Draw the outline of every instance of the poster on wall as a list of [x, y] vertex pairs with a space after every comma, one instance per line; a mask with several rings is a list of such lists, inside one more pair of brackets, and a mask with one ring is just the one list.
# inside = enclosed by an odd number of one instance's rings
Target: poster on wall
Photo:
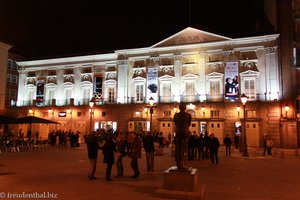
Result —
[[45, 79], [38, 79], [37, 82], [36, 98], [36, 105], [39, 106], [43, 105], [44, 93], [44, 91]]
[[147, 103], [149, 100], [151, 96], [154, 100], [154, 102], [157, 102], [158, 100], [158, 73], [157, 68], [149, 68], [148, 67], [147, 72]]
[[225, 67], [225, 98], [233, 100], [238, 99], [239, 95], [239, 87], [238, 70], [238, 66], [239, 68], [238, 62], [226, 62]]

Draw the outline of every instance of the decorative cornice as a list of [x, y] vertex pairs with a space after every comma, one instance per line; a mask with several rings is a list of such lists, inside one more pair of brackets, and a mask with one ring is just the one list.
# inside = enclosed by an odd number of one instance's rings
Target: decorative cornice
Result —
[[276, 53], [277, 51], [277, 46], [273, 47], [266, 47], [265, 50], [267, 54], [272, 53]]
[[232, 50], [223, 50], [222, 53], [224, 56], [229, 56], [233, 54], [235, 52]]
[[118, 60], [117, 63], [119, 65], [127, 65], [128, 64], [128, 60]]

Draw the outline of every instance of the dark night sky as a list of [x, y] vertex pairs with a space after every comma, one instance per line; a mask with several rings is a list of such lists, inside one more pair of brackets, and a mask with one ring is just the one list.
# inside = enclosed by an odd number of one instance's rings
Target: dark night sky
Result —
[[105, 1], [77, 0], [70, 1], [66, 0], [51, 1], [43, 0], [0, 0], [0, 40], [14, 45], [13, 51], [23, 53], [30, 59], [83, 55], [98, 53], [109, 53], [119, 49], [123, 49], [147, 47], [157, 43], [189, 26], [222, 35], [235, 38], [235, 37], [246, 36], [255, 34], [255, 25], [258, 19], [261, 19], [263, 12], [263, 0], [191, 0], [191, 23], [189, 23], [189, 0], [124, 0], [120, 1], [106, 0]]

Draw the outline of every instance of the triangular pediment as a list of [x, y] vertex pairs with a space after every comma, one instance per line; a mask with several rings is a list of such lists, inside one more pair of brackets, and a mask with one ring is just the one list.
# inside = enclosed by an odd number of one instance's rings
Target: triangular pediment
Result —
[[168, 38], [152, 46], [152, 48], [155, 47], [163, 47], [170, 46], [183, 45], [201, 43], [205, 43], [222, 41], [231, 40], [231, 38], [226, 37], [207, 32], [193, 28], [189, 27]]

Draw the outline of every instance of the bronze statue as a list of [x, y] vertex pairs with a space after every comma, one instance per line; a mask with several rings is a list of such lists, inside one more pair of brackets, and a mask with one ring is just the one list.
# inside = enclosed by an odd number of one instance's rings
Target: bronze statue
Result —
[[180, 111], [180, 112], [175, 114], [174, 117], [174, 122], [176, 127], [175, 130], [176, 134], [175, 139], [175, 157], [176, 161], [177, 169], [183, 169], [184, 161], [184, 153], [186, 152], [188, 139], [190, 134], [189, 129], [190, 124], [191, 126], [191, 116], [189, 113], [185, 112], [186, 108], [186, 106], [184, 103], [180, 103], [179, 107]]

